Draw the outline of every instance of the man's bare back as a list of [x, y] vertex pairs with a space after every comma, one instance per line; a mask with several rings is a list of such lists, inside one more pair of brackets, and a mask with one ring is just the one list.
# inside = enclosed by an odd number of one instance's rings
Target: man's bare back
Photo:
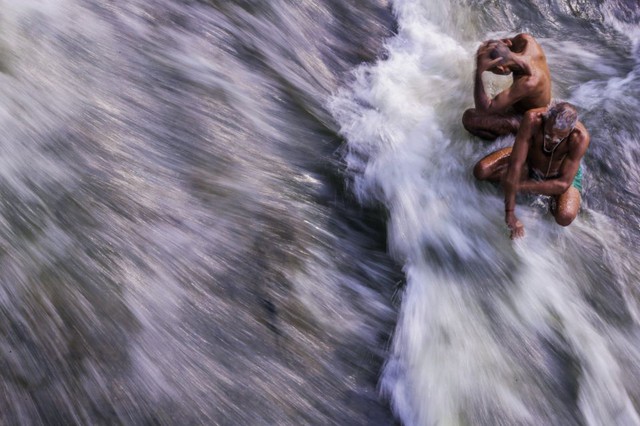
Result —
[[[520, 34], [511, 39], [496, 40], [484, 42], [478, 49], [474, 91], [475, 108], [464, 111], [463, 124], [468, 131], [483, 138], [491, 140], [504, 135], [517, 132], [523, 113], [530, 109], [547, 106], [551, 99], [551, 78], [543, 50], [530, 34]], [[511, 86], [491, 99], [486, 94], [482, 77], [484, 70], [503, 75], [513, 74], [513, 82]]]
[[527, 94], [520, 100], [515, 102], [513, 105], [514, 110], [522, 114], [530, 109], [542, 107], [549, 105], [551, 98], [551, 78], [543, 49], [532, 36], [528, 34], [520, 34], [512, 39], [510, 49], [515, 54], [529, 58], [529, 63], [531, 70], [531, 75], [514, 74], [514, 80], [513, 85], [523, 85]]

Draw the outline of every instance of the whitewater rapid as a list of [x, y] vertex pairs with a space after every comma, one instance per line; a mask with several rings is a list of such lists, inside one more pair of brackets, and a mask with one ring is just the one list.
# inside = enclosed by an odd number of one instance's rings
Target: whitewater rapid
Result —
[[[615, 16], [616, 4], [574, 6], [569, 2], [479, 5], [456, 1], [398, 0], [393, 3], [398, 22], [398, 34], [387, 41], [384, 58], [354, 70], [352, 82], [329, 101], [346, 141], [345, 155], [352, 190], [364, 205], [380, 203], [388, 210], [388, 250], [402, 266], [407, 280], [390, 354], [381, 379], [382, 392], [389, 397], [399, 418], [407, 425], [513, 424], [638, 424], [639, 373], [637, 283], [640, 270], [634, 259], [638, 236], [638, 146], [637, 59], [632, 28], [637, 32], [637, 22], [621, 24]], [[568, 99], [579, 107], [581, 119], [592, 134], [592, 145], [584, 161], [587, 191], [579, 218], [568, 228], [557, 227], [548, 212], [548, 202], [541, 196], [520, 199], [517, 210], [528, 234], [523, 241], [510, 242], [503, 220], [501, 192], [494, 186], [473, 181], [472, 165], [489, 152], [513, 142], [513, 136], [488, 144], [466, 134], [459, 121], [463, 111], [473, 104], [472, 91], [473, 55], [481, 40], [525, 31], [533, 34], [546, 50], [553, 80], [553, 97]], [[501, 78], [488, 78], [493, 94], [507, 83]], [[629, 120], [619, 117], [624, 108]]]

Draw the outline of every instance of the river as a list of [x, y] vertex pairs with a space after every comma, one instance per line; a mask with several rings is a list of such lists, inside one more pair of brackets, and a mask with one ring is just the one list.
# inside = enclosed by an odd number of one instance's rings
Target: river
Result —
[[[638, 264], [639, 214], [640, 15], [635, 1], [325, 0], [283, 1], [221, 0], [6, 0], [0, 20], [0, 424], [31, 424], [410, 425], [639, 425], [640, 380]], [[556, 227], [542, 198], [521, 199], [517, 210], [528, 231], [524, 241], [510, 242], [502, 221], [500, 190], [474, 181], [470, 168], [484, 154], [512, 142], [508, 137], [488, 145], [472, 137], [459, 125], [462, 112], [472, 104], [473, 53], [481, 40], [531, 32], [545, 49], [553, 79], [553, 96], [574, 102], [593, 139], [585, 160], [583, 209], [570, 228]], [[493, 90], [508, 84], [504, 77], [490, 80]]]

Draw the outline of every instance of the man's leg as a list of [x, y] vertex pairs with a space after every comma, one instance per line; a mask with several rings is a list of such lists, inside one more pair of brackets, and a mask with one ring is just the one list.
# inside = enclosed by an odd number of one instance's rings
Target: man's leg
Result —
[[581, 193], [572, 185], [568, 190], [556, 198], [556, 206], [555, 211], [552, 212], [557, 223], [562, 226], [567, 226], [573, 222], [577, 215], [581, 204]]
[[466, 130], [475, 135], [488, 140], [495, 140], [497, 137], [517, 133], [521, 119], [520, 115], [514, 114], [504, 114], [482, 113], [473, 108], [465, 111], [462, 118], [462, 123]]
[[477, 180], [486, 180], [494, 182], [500, 182], [503, 176], [506, 172], [509, 164], [512, 147], [507, 147], [494, 152], [484, 157], [475, 165], [473, 173]]

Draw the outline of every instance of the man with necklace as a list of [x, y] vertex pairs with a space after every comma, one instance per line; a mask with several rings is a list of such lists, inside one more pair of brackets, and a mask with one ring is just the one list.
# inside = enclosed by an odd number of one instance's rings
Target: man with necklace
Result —
[[505, 221], [511, 232], [511, 239], [524, 236], [524, 227], [515, 214], [515, 199], [518, 192], [533, 193], [551, 196], [554, 200], [552, 212], [557, 223], [563, 226], [569, 225], [577, 215], [581, 200], [581, 161], [589, 145], [590, 136], [583, 124], [578, 121], [576, 107], [566, 102], [562, 102], [548, 107], [533, 109], [525, 113], [513, 147], [504, 148], [486, 156], [475, 165], [474, 174], [477, 179], [502, 182], [505, 194]]

